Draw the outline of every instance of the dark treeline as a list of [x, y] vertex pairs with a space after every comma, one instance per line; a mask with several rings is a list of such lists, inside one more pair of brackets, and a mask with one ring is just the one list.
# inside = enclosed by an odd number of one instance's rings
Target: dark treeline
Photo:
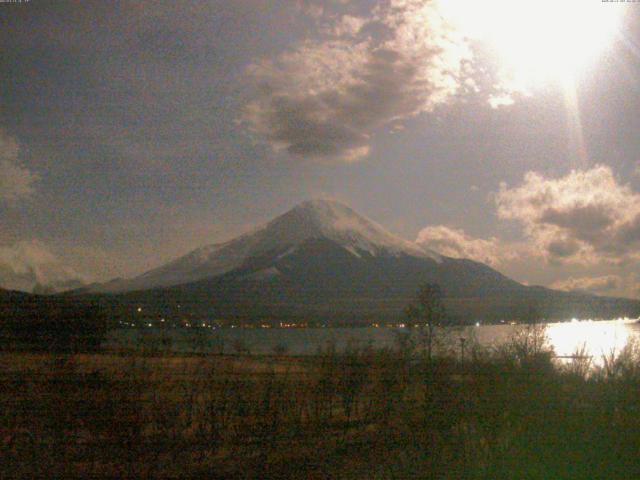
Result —
[[99, 349], [108, 330], [116, 325], [110, 320], [103, 306], [94, 299], [67, 297], [34, 295], [17, 292], [0, 291], [0, 348], [37, 351], [95, 351]]
[[[157, 321], [162, 318], [177, 323], [201, 319], [221, 325], [243, 324], [252, 325], [269, 324], [277, 327], [281, 322], [320, 326], [363, 327], [376, 323], [382, 325], [403, 323], [407, 321], [406, 306], [414, 300], [415, 289], [405, 296], [392, 299], [380, 298], [368, 298], [355, 301], [336, 298], [318, 298], [298, 302], [289, 299], [264, 301], [257, 292], [249, 291], [240, 298], [229, 298], [209, 292], [183, 291], [179, 289], [168, 289], [112, 295], [81, 295], [73, 298], [100, 304], [109, 317], [124, 322], [139, 320]], [[573, 318], [610, 319], [625, 316], [632, 318], [640, 317], [640, 302], [629, 299], [596, 297], [574, 293], [545, 291], [532, 289], [524, 293], [505, 296], [474, 298], [452, 298], [445, 295], [443, 299], [449, 324], [470, 325], [478, 321], [485, 323], [499, 323], [503, 321], [516, 321], [525, 323], [531, 320], [531, 304], [536, 305], [537, 321], [565, 321]]]

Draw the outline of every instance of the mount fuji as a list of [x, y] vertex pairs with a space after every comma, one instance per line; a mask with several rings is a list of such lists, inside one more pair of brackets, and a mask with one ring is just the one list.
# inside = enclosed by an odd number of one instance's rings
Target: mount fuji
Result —
[[533, 305], [546, 318], [565, 318], [574, 316], [609, 317], [620, 315], [637, 316], [640, 312], [640, 302], [630, 300], [556, 291], [540, 287], [525, 286], [478, 262], [447, 257], [396, 236], [342, 203], [330, 200], [310, 200], [302, 203], [257, 229], [225, 243], [204, 246], [165, 265], [128, 280], [116, 280], [77, 292], [109, 298], [109, 303], [123, 313], [142, 306], [148, 315], [182, 317], [186, 314], [200, 318], [237, 319], [249, 322], [285, 320], [333, 321], [346, 324], [401, 320], [419, 285], [426, 283], [438, 283], [444, 292], [449, 312], [460, 321], [510, 319], [528, 314]]
[[[225, 243], [206, 245], [169, 263], [129, 280], [118, 280], [93, 287], [97, 291], [121, 291], [140, 290], [184, 284], [227, 273], [251, 263], [254, 259], [270, 257], [275, 264], [291, 255], [296, 255], [311, 242], [323, 240], [333, 243], [356, 258], [371, 257], [394, 257], [409, 256], [441, 262], [443, 257], [434, 252], [391, 234], [378, 224], [360, 215], [344, 204], [334, 201], [321, 199], [303, 202], [260, 228]], [[267, 275], [277, 273], [273, 265], [270, 271], [261, 272]]]

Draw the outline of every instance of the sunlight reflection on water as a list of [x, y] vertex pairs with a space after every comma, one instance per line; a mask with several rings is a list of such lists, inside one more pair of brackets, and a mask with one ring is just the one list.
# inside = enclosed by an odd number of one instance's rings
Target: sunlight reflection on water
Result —
[[546, 334], [549, 340], [549, 344], [553, 347], [555, 354], [559, 356], [570, 356], [578, 352], [592, 356], [592, 362], [596, 365], [601, 365], [603, 355], [617, 354], [622, 350], [631, 338], [637, 337], [640, 333], [640, 327], [635, 320], [614, 320], [612, 321], [577, 321], [548, 324]]
[[[349, 345], [371, 346], [377, 348], [397, 348], [398, 333], [409, 330], [389, 328], [307, 328], [303, 329], [217, 329], [206, 333], [205, 349], [222, 348], [225, 353], [235, 353], [234, 344], [240, 340], [252, 354], [272, 354], [276, 346], [284, 346], [289, 354], [298, 355], [316, 354], [318, 350], [334, 343], [337, 351], [342, 351]], [[592, 356], [592, 365], [602, 365], [602, 355], [609, 355], [613, 352], [619, 353], [630, 339], [640, 337], [640, 325], [634, 320], [613, 320], [609, 321], [573, 321], [547, 324], [546, 335], [555, 355], [562, 357], [573, 355], [584, 347], [583, 354]], [[466, 337], [469, 345], [473, 341], [486, 348], [498, 347], [509, 342], [518, 331], [526, 327], [522, 325], [481, 325], [452, 330], [448, 333], [455, 353], [459, 350], [459, 337]], [[160, 346], [161, 329], [122, 329], [113, 333], [109, 342], [110, 346], [121, 346], [127, 348], [140, 348], [154, 339], [156, 344]], [[169, 330], [171, 351], [193, 351], [196, 343], [194, 333], [189, 329]]]

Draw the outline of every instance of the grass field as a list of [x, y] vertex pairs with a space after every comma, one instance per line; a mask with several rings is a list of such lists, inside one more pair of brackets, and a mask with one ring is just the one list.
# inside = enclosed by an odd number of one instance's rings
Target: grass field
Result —
[[397, 349], [377, 351], [355, 346], [341, 355], [330, 349], [314, 357], [264, 356], [191, 356], [99, 353], [91, 354], [0, 353], [0, 402], [1, 478], [309, 478], [449, 478], [454, 479], [545, 478], [638, 478], [640, 474], [640, 360], [635, 344], [605, 360], [603, 367], [590, 368], [585, 358], [561, 367], [554, 364], [541, 342], [530, 336], [515, 339], [498, 352], [471, 348], [467, 359], [441, 358], [431, 361], [416, 355], [412, 346], [399, 342]]

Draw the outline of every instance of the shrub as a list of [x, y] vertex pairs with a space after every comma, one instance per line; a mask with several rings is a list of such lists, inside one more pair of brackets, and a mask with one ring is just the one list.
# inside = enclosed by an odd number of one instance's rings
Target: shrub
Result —
[[51, 299], [20, 303], [15, 306], [16, 311], [2, 322], [2, 328], [5, 339], [9, 339], [12, 344], [25, 347], [32, 350], [41, 350], [62, 352], [97, 351], [104, 340], [111, 326], [103, 310], [96, 304], [77, 302], [73, 299]]

